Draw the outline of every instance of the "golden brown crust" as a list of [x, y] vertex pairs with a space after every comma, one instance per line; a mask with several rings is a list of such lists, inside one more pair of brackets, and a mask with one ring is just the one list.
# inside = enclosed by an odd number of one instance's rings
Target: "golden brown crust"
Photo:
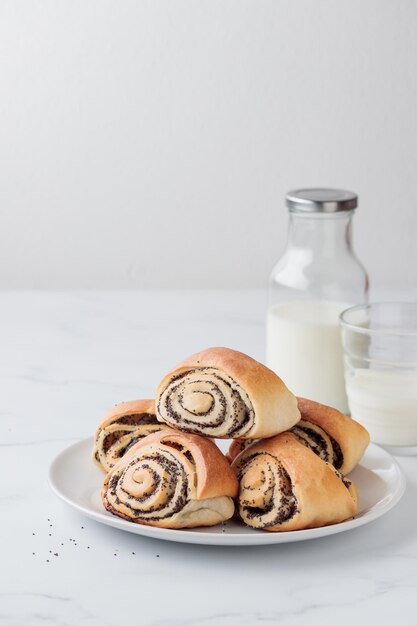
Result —
[[232, 440], [228, 450], [225, 456], [231, 464], [239, 454], [253, 443], [257, 442], [259, 440], [252, 440], [236, 439]]
[[352, 418], [345, 415], [336, 409], [319, 403], [314, 401], [299, 397], [297, 399], [302, 421], [306, 420], [315, 424], [321, 428], [336, 441], [340, 448], [343, 456], [343, 464], [337, 469], [344, 474], [351, 472], [360, 460], [369, 444], [370, 438], [368, 431], [360, 424]]
[[237, 493], [237, 483], [235, 474], [226, 458], [213, 441], [198, 435], [178, 431], [167, 427], [163, 430], [144, 438], [132, 447], [127, 453], [128, 458], [135, 456], [137, 451], [152, 444], [166, 444], [170, 442], [178, 443], [191, 452], [196, 462], [197, 481], [196, 490], [196, 499], [203, 499], [224, 496], [235, 497]]
[[[351, 481], [347, 481], [329, 464], [323, 461], [304, 445], [291, 433], [285, 433], [254, 443], [236, 457], [232, 466], [238, 474], [247, 463], [260, 464], [271, 456], [279, 462], [287, 473], [291, 482], [291, 491], [296, 503], [294, 511], [290, 518], [264, 529], [271, 531], [286, 531], [317, 527], [337, 523], [352, 517], [357, 511], [357, 494], [356, 489]], [[262, 458], [262, 453], [267, 455]]]
[[138, 399], [140, 400], [135, 400], [123, 402], [116, 405], [105, 414], [98, 428], [102, 428], [121, 417], [133, 414], [152, 414], [156, 415], [155, 406], [155, 400], [151, 399]]
[[[249, 399], [249, 412], [253, 409], [253, 422], [231, 434], [225, 426], [223, 432], [220, 427], [213, 433], [203, 429], [199, 433], [222, 438], [235, 438], [254, 439], [262, 437], [269, 437], [288, 429], [298, 422], [300, 417], [295, 396], [288, 389], [280, 378], [271, 370], [247, 355], [227, 348], [218, 347], [204, 350], [189, 357], [165, 376], [158, 387], [156, 402], [158, 419], [182, 430], [187, 430], [187, 426], [180, 423], [173, 423], [165, 413], [162, 399], [164, 393], [172, 382], [177, 377], [191, 370], [196, 370], [207, 368], [217, 370], [231, 378]], [[200, 414], [204, 414], [204, 408]]]
[[199, 436], [165, 428], [164, 430], [144, 438], [134, 445], [106, 476], [101, 494], [104, 506], [112, 513], [132, 522], [166, 528], [177, 528], [213, 525], [232, 517], [234, 510], [233, 498], [236, 497], [238, 488], [236, 476], [222, 453], [212, 441]]
[[106, 497], [104, 487], [101, 493], [102, 500], [105, 507], [109, 512], [130, 522], [148, 526], [155, 526], [160, 528], [171, 529], [191, 528], [213, 526], [228, 520], [232, 518], [234, 514], [234, 504], [232, 498], [224, 496], [199, 501], [195, 500], [189, 502], [181, 513], [176, 515], [169, 519], [157, 521], [159, 522], [133, 519], [131, 516], [121, 512], [115, 512], [108, 503]]

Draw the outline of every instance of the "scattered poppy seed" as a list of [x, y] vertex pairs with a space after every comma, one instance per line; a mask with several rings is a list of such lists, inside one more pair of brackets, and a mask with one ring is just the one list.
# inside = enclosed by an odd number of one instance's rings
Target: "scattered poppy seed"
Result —
[[161, 555], [157, 554], [156, 557], [159, 557]]
[[50, 536], [52, 536], [50, 532], [49, 535]]
[[135, 552], [132, 552], [132, 555], [135, 555]]

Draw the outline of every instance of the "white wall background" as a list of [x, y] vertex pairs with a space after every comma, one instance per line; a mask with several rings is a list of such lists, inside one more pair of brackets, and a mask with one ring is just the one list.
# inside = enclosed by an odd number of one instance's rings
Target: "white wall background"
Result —
[[282, 202], [286, 190], [299, 186], [342, 186], [361, 194], [355, 229], [356, 247], [376, 286], [416, 287], [417, 283], [417, 3], [413, 0], [113, 0], [0, 0], [0, 288], [262, 286], [285, 244], [287, 216]]

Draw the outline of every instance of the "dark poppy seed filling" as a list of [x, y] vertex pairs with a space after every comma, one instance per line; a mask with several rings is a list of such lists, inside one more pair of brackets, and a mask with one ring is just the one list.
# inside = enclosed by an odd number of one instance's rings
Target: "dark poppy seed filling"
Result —
[[340, 446], [335, 439], [330, 436], [329, 437], [330, 439], [332, 444], [333, 450], [333, 464], [336, 469], [338, 469], [342, 466], [344, 461], [344, 457]]
[[154, 424], [158, 423], [156, 415], [149, 413], [140, 413], [138, 414], [127, 415], [117, 419], [117, 423], [123, 425], [129, 425], [150, 424]]
[[[120, 417], [112, 421], [107, 427], [124, 426], [140, 426], [150, 424], [158, 424], [156, 415], [145, 413], [140, 413], [138, 414], [133, 414]], [[119, 439], [126, 434], [133, 431], [130, 429], [120, 429], [118, 430], [112, 430], [105, 435], [102, 446], [105, 455], [113, 444]], [[99, 430], [97, 439], [99, 438], [102, 431]], [[105, 426], [103, 430], [107, 429]]]
[[[226, 401], [220, 396], [219, 401], [222, 406], [221, 412], [215, 421], [205, 423], [205, 422], [200, 423], [190, 418], [186, 418], [174, 410], [171, 396], [167, 396], [166, 405], [166, 409], [170, 417], [178, 424], [185, 423], [187, 426], [187, 432], [201, 433], [201, 429], [207, 429], [222, 425], [225, 418], [226, 410]], [[183, 405], [183, 393], [178, 393], [178, 400], [182, 410], [188, 414], [189, 413], [194, 417], [201, 417], [206, 415], [207, 413], [203, 411], [198, 412], [194, 411], [190, 411]], [[202, 395], [205, 395], [211, 398], [217, 389], [212, 388], [212, 393], [207, 391], [203, 392], [198, 392]], [[172, 391], [176, 391], [179, 386], [175, 386]], [[198, 380], [192, 382], [201, 383], [204, 381]], [[194, 428], [197, 423], [198, 428]]]
[[195, 465], [195, 461], [193, 456], [191, 452], [184, 447], [183, 445], [178, 443], [179, 442], [168, 441], [164, 439], [163, 441], [163, 445], [171, 447], [177, 450], [183, 454], [191, 463]]
[[189, 450], [185, 450], [183, 454], [191, 463], [195, 465], [195, 460], [192, 454]]
[[344, 486], [348, 489], [352, 486], [352, 482], [345, 477], [342, 473], [336, 470], [335, 469], [335, 473], [339, 479], [343, 482]]
[[109, 471], [130, 448], [142, 438], [163, 428], [162, 424], [158, 423], [156, 415], [149, 413], [137, 413], [115, 418], [104, 425], [97, 430], [95, 444], [94, 456], [96, 460], [102, 467], [105, 471]]
[[125, 431], [119, 431], [121, 430], [117, 431], [114, 431], [108, 434], [105, 438], [102, 447], [105, 454], [107, 454], [108, 451], [113, 444], [117, 441], [125, 434]]
[[293, 427], [292, 431], [302, 443], [306, 445], [316, 454], [325, 461], [328, 461], [332, 455], [332, 450], [330, 450], [323, 436], [318, 432], [309, 427], [296, 425], [298, 426]]
[[173, 377], [169, 380], [166, 387], [160, 395], [158, 402], [158, 413], [163, 421], [185, 431], [214, 437], [233, 437], [246, 434], [254, 424], [254, 413], [251, 401], [245, 391], [230, 376], [218, 369], [208, 367], [194, 368]]
[[337, 469], [341, 467], [343, 463], [343, 454], [339, 445], [336, 440], [329, 435], [326, 431], [316, 424], [306, 419], [302, 418], [298, 424], [290, 430], [300, 441], [306, 445], [323, 460], [327, 462], [331, 462]]
[[337, 470], [343, 465], [343, 454], [340, 446], [337, 441], [318, 425], [303, 418], [291, 430], [298, 439], [307, 446], [324, 461], [332, 463]]
[[290, 476], [277, 458], [268, 452], [257, 452], [242, 460], [242, 464], [238, 472], [238, 478], [240, 487], [239, 494], [239, 515], [246, 524], [255, 528], [267, 528], [279, 525], [292, 518], [298, 511], [298, 503], [293, 491]]
[[106, 497], [107, 501], [106, 508], [115, 514], [123, 517], [146, 521], [153, 521], [166, 519], [177, 513], [187, 504], [189, 491], [187, 474], [183, 465], [177, 457], [165, 448], [160, 451], [141, 453], [138, 449], [138, 456], [134, 455], [124, 468], [115, 468], [114, 473], [109, 482]]
[[184, 450], [184, 446], [183, 445], [178, 443], [179, 442], [168, 441], [170, 440], [164, 440], [164, 445], [171, 447], [181, 452]]
[[113, 475], [110, 480], [109, 483], [109, 489], [114, 496], [115, 494], [115, 489], [117, 485], [118, 481], [118, 477], [117, 475]]

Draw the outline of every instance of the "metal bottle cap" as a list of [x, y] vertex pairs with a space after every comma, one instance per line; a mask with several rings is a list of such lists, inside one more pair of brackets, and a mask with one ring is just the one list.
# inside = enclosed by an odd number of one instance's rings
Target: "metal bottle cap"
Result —
[[358, 203], [358, 196], [353, 192], [342, 190], [323, 188], [311, 188], [307, 189], [300, 189], [289, 192], [286, 196], [286, 204], [291, 212], [310, 213], [333, 213], [343, 211], [349, 211], [355, 209]]

